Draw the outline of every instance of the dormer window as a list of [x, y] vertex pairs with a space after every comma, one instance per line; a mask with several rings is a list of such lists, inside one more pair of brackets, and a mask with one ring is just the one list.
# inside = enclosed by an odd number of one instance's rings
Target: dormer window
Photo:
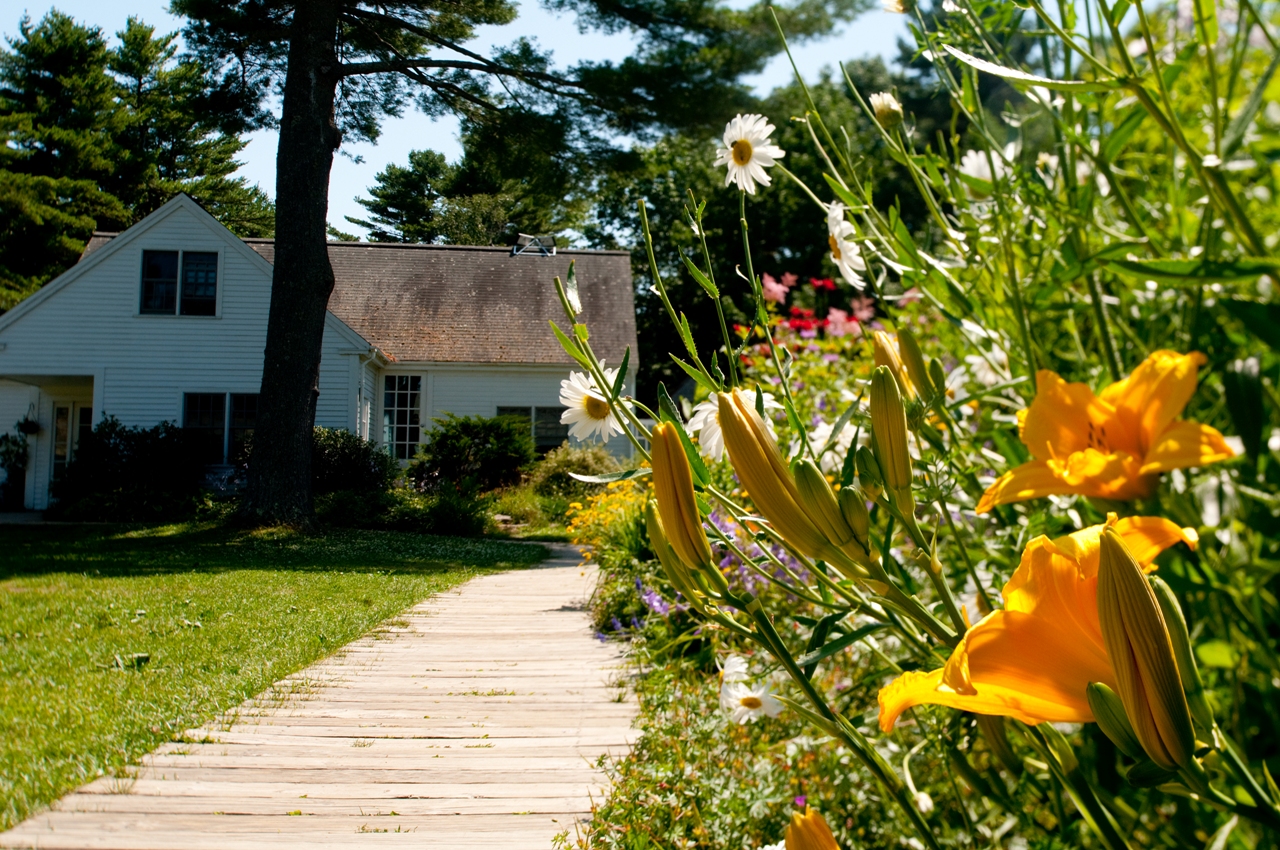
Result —
[[143, 251], [141, 300], [140, 313], [152, 315], [216, 316], [217, 299], [218, 256], [216, 252], [168, 251]]

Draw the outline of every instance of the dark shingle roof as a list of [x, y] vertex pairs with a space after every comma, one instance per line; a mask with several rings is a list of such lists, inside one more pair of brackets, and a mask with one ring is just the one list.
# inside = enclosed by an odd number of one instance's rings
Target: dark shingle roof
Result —
[[[562, 251], [550, 257], [533, 254], [512, 256], [508, 248], [349, 242], [329, 242], [329, 254], [337, 282], [328, 309], [378, 349], [398, 361], [571, 364], [547, 325], [550, 319], [569, 332], [553, 283], [554, 276], [565, 278], [571, 260], [575, 262], [583, 310], [581, 319], [591, 330], [592, 344], [599, 356], [618, 366], [628, 345], [638, 357], [630, 256], [624, 251]], [[273, 239], [244, 239], [247, 245], [271, 263], [274, 259]], [[84, 254], [105, 244], [115, 234], [95, 233]]]

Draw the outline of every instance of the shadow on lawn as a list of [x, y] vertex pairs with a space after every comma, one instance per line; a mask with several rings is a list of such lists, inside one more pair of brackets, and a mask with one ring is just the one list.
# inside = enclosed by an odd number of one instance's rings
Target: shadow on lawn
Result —
[[364, 572], [432, 572], [460, 565], [481, 568], [509, 568], [535, 565], [550, 554], [544, 546], [488, 539], [440, 537], [401, 532], [335, 529], [313, 535], [283, 529], [233, 530], [214, 523], [184, 523], [152, 526], [80, 525], [26, 525], [0, 526], [0, 580], [59, 572], [116, 576], [254, 569], [304, 571], [337, 569]]

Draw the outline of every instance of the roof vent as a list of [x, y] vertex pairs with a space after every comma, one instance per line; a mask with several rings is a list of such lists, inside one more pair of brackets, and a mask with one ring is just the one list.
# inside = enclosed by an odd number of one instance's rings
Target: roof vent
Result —
[[531, 254], [545, 256], [556, 256], [556, 240], [554, 236], [548, 235], [539, 236], [520, 233], [511, 250], [511, 257], [523, 254]]

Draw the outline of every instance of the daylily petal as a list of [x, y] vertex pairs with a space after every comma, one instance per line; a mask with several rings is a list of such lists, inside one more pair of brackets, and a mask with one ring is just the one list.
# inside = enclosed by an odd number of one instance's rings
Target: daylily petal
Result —
[[1050, 469], [1045, 461], [1035, 460], [1023, 464], [1004, 474], [985, 491], [976, 509], [979, 514], [987, 512], [998, 505], [1060, 493], [1067, 491], [1062, 479]]
[[1137, 430], [1140, 443], [1139, 454], [1146, 454], [1167, 426], [1180, 415], [1196, 389], [1198, 367], [1207, 361], [1205, 356], [1197, 351], [1184, 355], [1172, 351], [1162, 350], [1153, 353], [1136, 368], [1121, 386], [1113, 385], [1103, 392], [1103, 397], [1115, 405], [1118, 418]]
[[935, 704], [978, 713], [1010, 716], [1031, 724], [1047, 721], [1081, 722], [1094, 720], [1084, 691], [1091, 681], [1115, 685], [1115, 675], [1103, 641], [1097, 606], [1097, 576], [1101, 532], [1108, 524], [1116, 529], [1144, 567], [1166, 547], [1181, 541], [1195, 545], [1195, 531], [1180, 528], [1168, 520], [1146, 517], [1118, 519], [1111, 513], [1105, 525], [1092, 526], [1052, 541], [1042, 535], [1028, 544], [1017, 570], [1002, 590], [1006, 608], [994, 612], [972, 627], [941, 670], [908, 672], [880, 691], [880, 727], [888, 733], [901, 712], [914, 705]]
[[1075, 493], [1092, 497], [1121, 500], [1128, 500], [1150, 495], [1157, 483], [1156, 478], [1142, 478], [1139, 462], [1126, 452], [1105, 453], [1092, 447], [1072, 454], [1061, 460], [1050, 460], [1045, 463], [1066, 486], [1053, 492], [1060, 493]]
[[1068, 383], [1053, 371], [1041, 370], [1037, 373], [1037, 393], [1025, 415], [1019, 417], [1019, 431], [1021, 439], [1037, 460], [1045, 460], [1062, 457], [1094, 445], [1090, 439], [1092, 430], [1102, 426], [1114, 415], [1114, 407], [1109, 403], [1098, 399], [1086, 383]]
[[1142, 474], [1153, 474], [1180, 468], [1204, 466], [1234, 457], [1235, 453], [1226, 443], [1221, 433], [1212, 427], [1195, 422], [1186, 420], [1172, 423], [1162, 431], [1147, 455], [1141, 469]]

